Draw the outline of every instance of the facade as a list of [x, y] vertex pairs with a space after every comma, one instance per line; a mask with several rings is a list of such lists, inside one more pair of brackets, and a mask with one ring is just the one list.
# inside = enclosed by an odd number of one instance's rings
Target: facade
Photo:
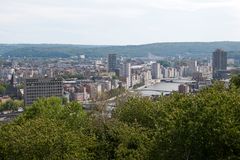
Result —
[[125, 77], [126, 78], [127, 77], [131, 77], [131, 63], [124, 62], [126, 63], [122, 64], [121, 71], [121, 77]]
[[227, 68], [227, 52], [225, 52], [225, 51], [221, 49], [217, 49], [214, 53], [213, 51], [212, 59], [212, 63], [213, 75], [213, 79], [221, 79], [225, 77], [225, 75]]
[[203, 75], [201, 72], [194, 72], [192, 78], [193, 80], [198, 81], [196, 82], [203, 81], [204, 80]]
[[160, 79], [161, 77], [161, 72], [160, 63], [153, 63], [152, 66], [152, 79]]
[[127, 87], [133, 86], [132, 85], [132, 74], [131, 67], [131, 63], [126, 62], [122, 64], [121, 69], [121, 74], [120, 74], [122, 78], [126, 81], [127, 85]]
[[25, 80], [24, 95], [24, 101], [25, 105], [30, 105], [39, 98], [44, 97], [50, 97], [54, 96], [59, 97], [63, 97], [63, 82], [61, 78], [31, 78]]
[[188, 70], [188, 71], [187, 75], [190, 76], [192, 76], [194, 72], [195, 73], [197, 70], [198, 64], [196, 60], [190, 60], [188, 63], [188, 67], [189, 65]]
[[115, 72], [115, 71], [117, 68], [117, 55], [115, 54], [109, 54], [108, 57], [108, 72]]
[[179, 93], [189, 93], [190, 89], [190, 87], [186, 84], [180, 84], [178, 88]]
[[151, 71], [149, 70], [145, 70], [147, 71], [143, 72], [143, 78], [144, 84], [148, 86], [149, 84], [150, 86], [152, 78]]

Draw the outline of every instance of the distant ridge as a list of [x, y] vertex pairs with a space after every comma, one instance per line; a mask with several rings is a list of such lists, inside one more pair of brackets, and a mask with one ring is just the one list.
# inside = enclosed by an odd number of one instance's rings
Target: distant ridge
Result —
[[177, 55], [198, 57], [205, 56], [210, 56], [213, 51], [217, 48], [221, 48], [227, 51], [232, 55], [237, 56], [240, 54], [240, 42], [228, 41], [223, 41], [221, 42], [174, 42], [156, 43], [137, 45], [125, 45], [121, 46], [103, 45], [86, 45], [64, 44], [0, 44], [0, 54], [4, 57], [39, 57], [63, 57], [76, 56], [81, 54], [85, 54], [86, 56], [93, 57], [100, 57], [105, 56], [110, 53], [115, 53], [123, 56], [134, 57], [141, 57], [145, 56], [149, 53], [158, 56], [177, 56]]

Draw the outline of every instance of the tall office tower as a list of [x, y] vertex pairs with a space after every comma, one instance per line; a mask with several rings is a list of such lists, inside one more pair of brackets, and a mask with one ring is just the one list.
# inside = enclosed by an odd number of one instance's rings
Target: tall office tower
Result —
[[227, 52], [225, 52], [225, 51], [221, 49], [217, 49], [214, 53], [213, 51], [212, 60], [212, 65], [213, 75], [213, 79], [220, 79], [224, 77], [226, 73], [227, 67]]
[[126, 79], [127, 85], [129, 88], [132, 84], [132, 80], [131, 82], [132, 79], [131, 76], [132, 78], [131, 69], [131, 63], [126, 62], [122, 64], [121, 69], [121, 77]]
[[115, 54], [109, 54], [108, 57], [108, 72], [115, 72], [115, 71], [117, 68], [117, 55]]
[[121, 77], [127, 78], [125, 77], [131, 77], [131, 63], [126, 62], [122, 64], [121, 69]]
[[47, 78], [33, 78], [27, 79], [25, 80], [24, 93], [24, 101], [25, 105], [30, 105], [39, 98], [44, 97], [51, 97], [53, 96], [58, 97], [62, 97], [63, 95], [63, 80], [60, 78], [49, 78], [45, 77]]
[[160, 79], [161, 77], [161, 72], [160, 63], [153, 63], [152, 66], [152, 79]]

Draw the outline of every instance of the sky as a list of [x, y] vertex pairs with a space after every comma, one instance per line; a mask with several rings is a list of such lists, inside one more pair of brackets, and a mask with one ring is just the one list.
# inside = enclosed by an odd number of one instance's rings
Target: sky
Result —
[[0, 0], [0, 43], [48, 43], [106, 45], [116, 45], [139, 44], [162, 42], [221, 41], [240, 41], [240, 0]]

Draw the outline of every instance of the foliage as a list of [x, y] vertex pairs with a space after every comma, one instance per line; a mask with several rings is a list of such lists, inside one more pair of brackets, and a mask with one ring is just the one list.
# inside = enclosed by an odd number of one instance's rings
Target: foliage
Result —
[[133, 87], [133, 89], [136, 89], [145, 85], [144, 83], [137, 83], [139, 84], [135, 84]]
[[184, 160], [192, 159], [196, 160], [209, 159], [213, 160], [226, 159], [240, 159], [240, 95], [238, 90], [234, 88], [225, 89], [223, 83], [216, 83], [214, 86], [204, 89], [193, 95], [187, 95], [175, 93], [169, 96], [162, 96], [155, 100], [149, 98], [131, 97], [125, 102], [119, 104], [111, 119], [104, 118], [97, 113], [91, 114], [84, 112], [79, 104], [74, 102], [62, 105], [62, 100], [57, 98], [42, 99], [35, 103], [13, 122], [0, 126], [0, 156], [3, 159], [97, 159], [101, 160], [110, 159], [143, 159]]
[[151, 159], [200, 159], [236, 159], [240, 157], [240, 118], [239, 120], [240, 112], [240, 94], [234, 90], [227, 90], [223, 88], [223, 85], [219, 84], [207, 89], [206, 89], [195, 95], [186, 95], [174, 94], [168, 97], [161, 97], [156, 101], [153, 102], [151, 99], [144, 99], [134, 98], [122, 106], [116, 111], [115, 116], [121, 121], [130, 125], [136, 123], [154, 132], [155, 146], [152, 150]]
[[67, 79], [71, 79], [75, 78], [80, 79], [84, 79], [84, 76], [81, 74], [75, 73], [77, 74], [69, 74], [71, 73], [62, 75], [62, 78]]
[[112, 89], [106, 93], [107, 95], [107, 99], [118, 96], [124, 93], [125, 92], [127, 91], [125, 89], [121, 87], [121, 88]]
[[10, 100], [0, 105], [0, 112], [8, 110], [17, 111], [18, 109], [18, 108], [22, 107], [23, 109], [24, 103], [23, 105], [23, 101], [17, 100]]
[[112, 80], [115, 80], [119, 78], [115, 75], [113, 75], [112, 78]]
[[34, 103], [32, 107], [28, 108], [26, 112], [12, 123], [6, 125], [1, 128], [0, 137], [0, 157], [4, 157], [4, 159], [74, 159], [92, 159], [93, 155], [91, 152], [86, 152], [89, 150], [95, 145], [95, 137], [88, 130], [89, 121], [87, 116], [80, 105], [76, 103], [67, 104], [64, 108], [61, 104], [61, 99], [53, 98], [47, 99], [49, 100], [44, 99], [37, 101], [39, 102]]
[[24, 89], [24, 83], [21, 83], [17, 85], [17, 89]]
[[153, 144], [150, 138], [149, 139], [150, 132], [149, 132], [145, 129], [144, 128], [137, 125], [133, 126], [130, 126], [126, 124], [113, 119], [113, 120], [108, 121], [105, 123], [102, 122], [102, 120], [97, 119], [94, 124], [95, 132], [97, 138], [98, 144], [95, 151], [96, 151], [96, 159], [104, 159], [102, 160], [109, 159], [147, 159], [149, 158], [150, 150], [148, 149], [152, 148], [152, 144]]
[[232, 77], [230, 81], [230, 86], [231, 88], [235, 88], [239, 89], [240, 87], [240, 74], [232, 76]]
[[157, 62], [159, 63], [164, 67], [170, 67], [171, 65], [172, 64], [168, 61], [160, 60]]
[[0, 95], [4, 95], [5, 91], [6, 91], [6, 87], [4, 85], [0, 84]]

